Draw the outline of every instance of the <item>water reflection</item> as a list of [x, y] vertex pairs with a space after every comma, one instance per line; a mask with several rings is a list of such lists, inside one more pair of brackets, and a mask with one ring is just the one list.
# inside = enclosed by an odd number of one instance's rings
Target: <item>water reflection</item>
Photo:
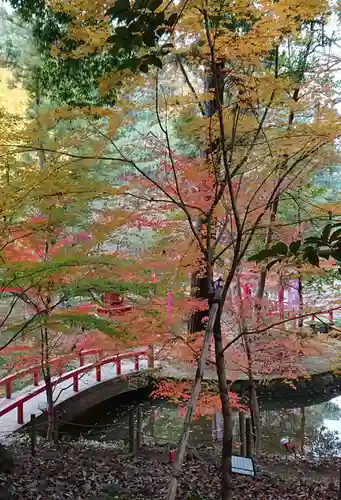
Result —
[[[82, 437], [92, 440], [118, 443], [117, 446], [127, 446], [129, 431], [129, 415], [131, 411], [136, 412], [137, 405], [141, 407], [142, 432], [143, 442], [147, 444], [166, 444], [175, 445], [178, 441], [182, 427], [184, 411], [167, 402], [151, 400], [145, 391], [138, 391], [110, 400], [88, 412], [71, 425], [65, 426], [62, 432], [73, 438]], [[280, 443], [281, 438], [287, 437], [295, 443], [298, 451], [316, 456], [341, 455], [341, 444], [336, 434], [341, 431], [341, 396], [327, 402], [320, 404], [299, 408], [275, 410], [267, 409], [262, 411], [261, 415], [263, 436], [263, 450], [269, 453], [285, 453], [285, 449]], [[217, 414], [212, 417], [202, 417], [195, 420], [191, 428], [189, 441], [190, 445], [204, 445], [207, 449], [219, 445], [222, 436], [221, 427], [221, 415]], [[239, 419], [237, 411], [233, 417], [233, 426], [234, 446], [235, 450], [239, 450]]]

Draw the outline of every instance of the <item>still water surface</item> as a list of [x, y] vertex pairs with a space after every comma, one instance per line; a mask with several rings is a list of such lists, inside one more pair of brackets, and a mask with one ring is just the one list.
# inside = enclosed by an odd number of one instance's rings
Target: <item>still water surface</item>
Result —
[[[176, 444], [179, 438], [183, 421], [183, 410], [168, 402], [149, 398], [147, 390], [139, 390], [109, 400], [85, 413], [73, 423], [62, 428], [62, 435], [74, 438], [84, 438], [90, 440], [115, 443], [120, 448], [127, 446], [129, 431], [129, 414], [134, 413], [135, 419], [137, 406], [141, 408], [143, 442], [147, 444]], [[341, 395], [321, 404], [312, 405], [286, 409], [271, 409], [268, 404], [262, 412], [263, 450], [269, 453], [285, 453], [280, 444], [280, 439], [284, 437], [290, 437], [300, 450], [303, 433], [306, 452], [322, 456], [336, 454], [341, 455], [341, 444], [336, 433], [341, 433]], [[221, 418], [219, 414], [212, 417], [202, 417], [195, 420], [191, 428], [189, 444], [194, 445], [199, 445], [211, 448], [219, 444], [221, 437]], [[234, 415], [234, 446], [237, 451], [239, 440], [238, 432], [239, 426], [237, 411]]]

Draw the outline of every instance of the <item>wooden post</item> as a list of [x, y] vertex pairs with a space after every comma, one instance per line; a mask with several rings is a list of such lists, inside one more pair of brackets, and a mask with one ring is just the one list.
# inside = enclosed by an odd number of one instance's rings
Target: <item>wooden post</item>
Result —
[[5, 384], [6, 398], [9, 399], [11, 398], [11, 382], [9, 379]]
[[79, 355], [79, 365], [80, 367], [84, 366], [84, 356], [81, 352]]
[[245, 432], [246, 438], [246, 456], [250, 458], [252, 457], [252, 422], [250, 417], [246, 418], [246, 434]]
[[32, 457], [36, 456], [36, 441], [37, 437], [36, 420], [36, 416], [35, 414], [31, 414], [31, 419], [30, 417], [31, 423], [31, 453]]
[[96, 381], [99, 382], [101, 381], [101, 366], [102, 365], [98, 364], [96, 366]]
[[39, 382], [39, 370], [38, 368], [33, 371], [33, 382], [34, 386], [38, 386]]
[[278, 288], [278, 304], [279, 308], [280, 320], [284, 319], [284, 288], [281, 279], [281, 281]]
[[17, 423], [22, 425], [24, 423], [23, 412], [23, 404], [22, 402], [18, 404], [17, 411]]
[[134, 453], [135, 451], [135, 428], [134, 415], [133, 410], [130, 410], [129, 415], [129, 451], [130, 453]]
[[300, 435], [300, 445], [301, 453], [304, 454], [305, 436], [305, 424], [306, 420], [305, 411], [305, 406], [301, 407], [301, 416]]
[[121, 375], [121, 358], [120, 360], [119, 356], [117, 356], [116, 367], [116, 373], [117, 375]]
[[138, 451], [141, 449], [142, 441], [142, 412], [140, 404], [137, 408], [137, 416], [136, 435], [136, 451]]
[[53, 409], [53, 440], [55, 445], [57, 445], [59, 441], [58, 430], [58, 416], [57, 409], [55, 406]]
[[79, 388], [78, 379], [78, 373], [75, 373], [73, 376], [73, 388], [74, 392], [78, 392]]
[[216, 439], [216, 422], [215, 413], [214, 413], [211, 420], [212, 424], [212, 437], [213, 443]]
[[137, 354], [135, 357], [134, 369], [137, 371], [139, 371], [139, 357]]
[[246, 451], [246, 434], [245, 417], [245, 413], [243, 412], [239, 412], [239, 423], [240, 443], [240, 456], [245, 457]]
[[154, 350], [152, 345], [151, 344], [148, 348], [148, 358], [147, 356], [148, 362], [148, 368], [152, 369], [153, 367], [154, 369]]

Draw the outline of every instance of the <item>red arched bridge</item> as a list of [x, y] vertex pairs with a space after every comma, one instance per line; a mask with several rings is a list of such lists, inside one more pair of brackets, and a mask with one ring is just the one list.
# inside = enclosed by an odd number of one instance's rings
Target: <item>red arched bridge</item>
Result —
[[[54, 401], [56, 405], [68, 400], [76, 400], [75, 395], [114, 379], [119, 380], [122, 376], [142, 372], [146, 372], [154, 368], [154, 354], [152, 345], [111, 355], [98, 349], [83, 350], [50, 360], [53, 375], [52, 384], [54, 391]], [[42, 376], [41, 365], [34, 365], [0, 379], [0, 388], [4, 388], [5, 396], [0, 401], [0, 438], [10, 434], [29, 422], [31, 414], [39, 415], [46, 404], [46, 386]], [[103, 308], [97, 308], [96, 313], [102, 315], [107, 313], [110, 317], [128, 310], [133, 306], [123, 304], [123, 299], [115, 293], [105, 294]], [[282, 300], [269, 302], [266, 314], [269, 317], [278, 317], [286, 320], [296, 326], [296, 312]], [[13, 392], [14, 382], [32, 376], [32, 383], [20, 390]], [[85, 304], [78, 306], [88, 312], [94, 306]], [[71, 360], [79, 366], [73, 369], [68, 369]], [[108, 386], [106, 398], [115, 396]], [[92, 397], [90, 404], [94, 405], [100, 399]], [[245, 290], [245, 301], [249, 296], [249, 290]], [[81, 406], [81, 402], [78, 398], [74, 405]], [[329, 315], [329, 319], [332, 320], [332, 311]]]
[[[111, 355], [105, 355], [101, 349], [92, 349], [73, 353], [73, 358], [79, 366], [68, 371], [64, 371], [65, 367], [70, 364], [70, 355], [62, 356], [51, 360], [50, 364], [55, 375], [52, 379], [52, 385], [54, 389], [54, 394], [59, 393], [53, 397], [56, 405], [80, 392], [112, 379], [133, 374], [139, 372], [145, 372], [154, 368], [154, 354], [152, 345]], [[0, 438], [10, 434], [29, 422], [31, 414], [40, 415], [46, 400], [46, 385], [43, 379], [41, 365], [34, 365], [4, 378], [0, 380], [0, 386], [5, 387], [5, 396], [0, 402]], [[16, 392], [12, 392], [13, 382], [32, 376], [32, 385]]]

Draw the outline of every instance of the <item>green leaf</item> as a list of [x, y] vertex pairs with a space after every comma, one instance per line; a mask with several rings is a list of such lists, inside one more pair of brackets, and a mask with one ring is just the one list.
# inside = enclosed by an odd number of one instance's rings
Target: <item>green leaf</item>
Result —
[[130, 31], [127, 27], [123, 26], [118, 26], [115, 31], [118, 38], [122, 38], [126, 39], [130, 37], [131, 36], [131, 32]]
[[145, 34], [144, 32], [142, 37], [144, 44], [148, 47], [154, 47], [155, 45], [155, 35], [153, 30], [151, 31], [146, 31]]
[[149, 67], [147, 63], [143, 62], [140, 66], [140, 71], [142, 71], [144, 73], [148, 73]]
[[160, 69], [162, 69], [162, 61], [157, 56], [153, 55], [149, 55], [145, 60], [146, 63], [150, 65], [153, 65]]
[[304, 251], [304, 256], [306, 260], [308, 260], [309, 263], [317, 267], [319, 267], [319, 257], [315, 248], [311, 246], [307, 247], [306, 247]]
[[329, 246], [327, 245], [322, 246], [318, 247], [317, 251], [319, 256], [323, 257], [324, 258], [329, 259], [331, 250]]
[[341, 228], [339, 229], [338, 229], [333, 233], [331, 234], [330, 238], [330, 242], [332, 242], [338, 239], [341, 235]]
[[321, 238], [323, 243], [326, 244], [328, 241], [329, 236], [332, 228], [332, 224], [330, 223], [326, 225], [322, 232], [322, 234]]
[[269, 249], [266, 248], [261, 250], [258, 253], [253, 255], [248, 258], [248, 261], [260, 262], [267, 259], [271, 255]]
[[332, 257], [333, 257], [339, 262], [341, 262], [341, 248], [334, 250], [331, 252]]
[[109, 320], [101, 318], [88, 314], [71, 314], [64, 313], [66, 314], [52, 314], [48, 317], [47, 321], [57, 323], [64, 324], [72, 326], [84, 326], [88, 330], [98, 330], [111, 336], [119, 337], [127, 333], [123, 327], [121, 322], [115, 322], [111, 319]]
[[124, 18], [124, 15], [131, 10], [130, 4], [130, 0], [116, 0], [115, 5], [109, 9], [107, 10], [106, 15], [111, 17], [120, 19]]
[[275, 245], [270, 248], [270, 255], [272, 256], [283, 255], [287, 255], [288, 251], [288, 246], [283, 242], [277, 242]]
[[167, 19], [166, 24], [171, 27], [175, 24], [178, 18], [178, 15], [175, 13], [173, 14]]
[[299, 241], [294, 241], [290, 243], [289, 248], [290, 252], [296, 255], [298, 252], [301, 246], [301, 241], [297, 240]]
[[307, 237], [304, 241], [303, 243], [304, 245], [307, 244], [322, 244], [322, 241], [320, 237]]
[[[147, 5], [150, 10], [153, 11], [154, 11], [162, 5], [163, 1], [164, 0], [149, 0], [149, 3], [147, 0]], [[144, 3], [145, 5], [146, 1], [146, 0], [142, 0]]]

